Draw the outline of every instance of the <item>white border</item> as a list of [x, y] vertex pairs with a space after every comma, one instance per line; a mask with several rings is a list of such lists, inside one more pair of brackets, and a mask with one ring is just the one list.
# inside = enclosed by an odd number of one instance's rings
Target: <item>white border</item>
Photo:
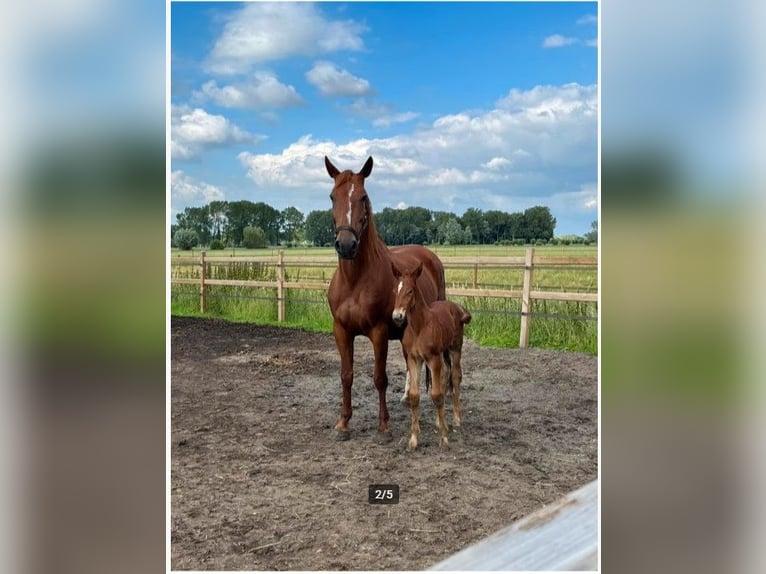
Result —
[[[166, 55], [165, 101], [166, 191], [165, 259], [166, 331], [166, 370], [165, 407], [166, 448], [165, 499], [166, 505], [165, 528], [165, 573], [172, 572], [171, 567], [171, 405], [171, 290], [170, 278], [171, 248], [169, 233], [171, 222], [171, 179], [172, 175], [171, 152], [171, 9], [172, 0], [166, 0], [165, 41]], [[597, 259], [598, 263], [597, 272], [598, 311], [597, 324], [597, 477], [598, 484], [597, 570], [601, 572], [602, 548], [601, 513], [602, 503], [602, 395], [601, 372], [602, 350], [602, 232], [601, 156], [602, 142], [601, 136], [602, 114], [602, 13], [601, 0], [563, 0], [566, 1], [588, 3], [595, 2], [597, 10], [597, 148], [597, 216], [598, 226]], [[561, 0], [511, 0], [535, 3]], [[193, 2], [197, 0], [176, 0], [177, 3]], [[238, 0], [224, 0], [220, 3], [232, 3]], [[239, 0], [243, 4], [250, 0]], [[199, 571], [185, 571], [193, 574]]]

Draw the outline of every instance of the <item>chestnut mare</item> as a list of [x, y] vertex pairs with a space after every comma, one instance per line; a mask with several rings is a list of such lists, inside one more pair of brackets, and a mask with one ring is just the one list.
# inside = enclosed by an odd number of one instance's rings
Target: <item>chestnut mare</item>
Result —
[[335, 426], [337, 439], [344, 440], [349, 437], [348, 423], [352, 416], [351, 389], [353, 381], [354, 340], [359, 334], [369, 338], [373, 346], [375, 362], [373, 380], [379, 399], [379, 433], [382, 440], [391, 440], [388, 427], [389, 415], [386, 403], [387, 378], [386, 367], [389, 339], [401, 340], [403, 328], [392, 321], [394, 302], [394, 279], [392, 263], [405, 267], [413, 267], [419, 264], [424, 268], [418, 284], [425, 300], [432, 301], [445, 298], [444, 268], [440, 260], [429, 250], [419, 245], [407, 245], [389, 249], [377, 233], [370, 203], [364, 185], [373, 168], [373, 160], [370, 156], [358, 174], [348, 170], [340, 172], [325, 155], [325, 167], [335, 183], [331, 195], [333, 228], [335, 236], [335, 248], [338, 255], [338, 265], [330, 284], [327, 297], [333, 318], [333, 331], [341, 361], [342, 404], [340, 417]]
[[408, 397], [412, 415], [409, 448], [416, 449], [419, 430], [419, 376], [424, 362], [432, 374], [431, 397], [437, 411], [437, 424], [440, 431], [442, 446], [448, 446], [448, 431], [445, 419], [444, 396], [448, 381], [453, 403], [453, 428], [461, 427], [460, 386], [462, 378], [461, 360], [464, 326], [471, 322], [471, 315], [467, 310], [453, 302], [440, 300], [428, 303], [421, 292], [419, 279], [423, 270], [422, 262], [415, 267], [405, 271], [393, 264], [393, 272], [396, 280], [393, 319], [398, 324], [407, 323], [401, 343], [407, 358], [407, 366], [410, 382]]

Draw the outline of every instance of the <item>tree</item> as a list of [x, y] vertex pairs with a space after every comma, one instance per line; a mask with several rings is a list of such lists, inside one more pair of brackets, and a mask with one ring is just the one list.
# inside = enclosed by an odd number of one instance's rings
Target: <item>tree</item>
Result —
[[488, 242], [489, 227], [484, 218], [484, 214], [480, 209], [474, 208], [468, 208], [460, 219], [460, 222], [465, 229], [470, 229], [471, 233], [470, 242], [473, 243], [482, 244]]
[[553, 237], [556, 221], [552, 215], [549, 208], [544, 206], [535, 206], [525, 210], [523, 214], [527, 230], [527, 234], [524, 238], [528, 240], [542, 239], [547, 241]]
[[584, 235], [585, 240], [592, 243], [598, 243], [598, 221], [593, 220], [591, 224], [591, 231]]
[[195, 230], [182, 228], [177, 230], [173, 237], [173, 244], [180, 249], [185, 250], [189, 250], [198, 245], [199, 243], [199, 238], [197, 233]]
[[262, 229], [266, 235], [268, 243], [274, 245], [278, 244], [279, 240], [280, 226], [280, 212], [266, 203], [260, 202], [252, 204], [252, 220], [251, 225]]
[[303, 228], [304, 224], [304, 215], [296, 208], [291, 206], [283, 210], [280, 214], [280, 233], [283, 238], [288, 241], [296, 241], [300, 232]]
[[306, 240], [317, 246], [321, 246], [333, 243], [334, 239], [332, 228], [332, 219], [331, 210], [314, 211], [310, 212], [306, 218], [305, 223], [305, 234]]
[[212, 238], [221, 240], [226, 221], [226, 211], [227, 201], [217, 201], [211, 201], [208, 207], [209, 214], [212, 226]]
[[266, 234], [260, 227], [253, 227], [249, 226], [243, 229], [243, 246], [247, 248], [263, 248], [267, 246], [268, 242]]
[[458, 221], [456, 217], [453, 216], [442, 224], [439, 229], [439, 232], [443, 239], [444, 244], [453, 245], [464, 244], [466, 239], [465, 232], [463, 228]]
[[487, 242], [497, 242], [502, 240], [511, 238], [510, 232], [510, 214], [497, 210], [491, 210], [484, 213], [484, 220], [487, 226]]
[[511, 240], [522, 239], [526, 240], [529, 236], [525, 218], [522, 212], [516, 212], [508, 215], [508, 236], [505, 238], [510, 238]]
[[240, 201], [228, 202], [226, 209], [226, 222], [225, 226], [226, 234], [231, 245], [242, 245], [244, 228], [253, 225], [252, 206], [252, 202], [242, 200]]
[[212, 221], [210, 215], [207, 205], [202, 207], [186, 207], [183, 212], [177, 215], [178, 227], [193, 230], [197, 233], [198, 240], [201, 244], [205, 245], [209, 243], [211, 236], [211, 225]]
[[455, 218], [455, 215], [449, 212], [439, 211], [433, 211], [431, 221], [427, 231], [428, 239], [429, 243], [438, 244], [442, 244], [445, 240], [442, 231], [444, 224], [452, 218]]

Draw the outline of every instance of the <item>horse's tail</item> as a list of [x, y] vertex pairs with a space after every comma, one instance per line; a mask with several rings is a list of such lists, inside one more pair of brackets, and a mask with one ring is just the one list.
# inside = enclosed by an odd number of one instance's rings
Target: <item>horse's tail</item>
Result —
[[464, 325], [466, 325], [471, 322], [472, 316], [470, 312], [464, 308], [460, 306], [461, 312], [460, 322]]

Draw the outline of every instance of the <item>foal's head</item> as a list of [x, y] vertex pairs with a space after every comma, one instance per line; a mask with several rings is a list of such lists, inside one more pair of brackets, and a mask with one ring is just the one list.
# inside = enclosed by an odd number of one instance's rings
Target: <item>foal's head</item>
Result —
[[325, 165], [328, 173], [334, 180], [334, 186], [331, 193], [333, 229], [335, 234], [335, 250], [341, 258], [348, 259], [354, 258], [358, 251], [362, 236], [368, 225], [371, 214], [371, 208], [364, 186], [364, 179], [370, 175], [373, 165], [373, 160], [370, 156], [358, 174], [348, 170], [340, 172], [325, 155]]
[[411, 311], [416, 303], [417, 299], [416, 294], [417, 285], [416, 283], [423, 270], [423, 264], [421, 261], [414, 269], [404, 272], [400, 271], [392, 262], [392, 268], [395, 278], [394, 291], [395, 297], [394, 309], [392, 315], [392, 319], [397, 326], [401, 326], [407, 318], [407, 313]]

